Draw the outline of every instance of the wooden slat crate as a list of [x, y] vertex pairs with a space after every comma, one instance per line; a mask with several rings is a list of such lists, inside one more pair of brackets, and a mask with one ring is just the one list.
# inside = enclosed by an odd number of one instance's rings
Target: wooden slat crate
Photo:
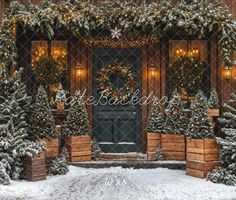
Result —
[[161, 137], [161, 145], [163, 153], [164, 159], [165, 160], [185, 160], [186, 158], [186, 153], [185, 149], [186, 149], [185, 137], [184, 135], [166, 134], [162, 134]]
[[207, 112], [208, 112], [208, 116], [213, 117], [218, 117], [220, 114], [219, 109], [208, 109]]
[[207, 140], [199, 139], [187, 139], [187, 157], [186, 170], [186, 174], [192, 176], [200, 178], [205, 178], [208, 172], [217, 167], [220, 165], [219, 158], [219, 153], [217, 144], [215, 139], [205, 139]]
[[65, 139], [65, 144], [70, 154], [70, 160], [71, 162], [75, 162], [88, 161], [92, 159], [91, 139], [91, 136], [87, 136], [87, 135], [85, 136], [66, 136]]
[[43, 142], [45, 143], [47, 150], [45, 155], [47, 157], [45, 158], [54, 157], [58, 156], [59, 152], [59, 139], [57, 138], [53, 139], [41, 139], [37, 141]]
[[148, 132], [147, 135], [147, 158], [149, 161], [153, 160], [153, 156], [155, 152], [158, 149], [156, 148], [161, 148], [161, 135], [160, 133], [152, 132]]
[[35, 181], [46, 180], [46, 168], [45, 157], [45, 153], [41, 153], [39, 156], [29, 157], [28, 156], [23, 158], [22, 160], [23, 162], [23, 171], [21, 175], [21, 178], [29, 181]]

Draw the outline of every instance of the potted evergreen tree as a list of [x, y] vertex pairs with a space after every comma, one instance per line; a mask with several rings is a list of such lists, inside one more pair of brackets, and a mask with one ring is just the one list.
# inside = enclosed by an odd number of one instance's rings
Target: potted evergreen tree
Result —
[[66, 92], [63, 88], [61, 83], [60, 82], [58, 89], [56, 93], [56, 96], [55, 101], [57, 106], [57, 110], [64, 110], [65, 106], [66, 98]]
[[184, 111], [183, 104], [180, 97], [179, 93], [175, 90], [172, 95], [172, 97], [166, 110], [166, 119], [163, 132], [162, 131], [161, 140], [161, 144], [163, 152], [164, 158], [166, 160], [185, 160], [185, 133], [187, 128], [188, 120]]
[[71, 105], [67, 119], [63, 127], [63, 133], [65, 136], [65, 144], [70, 154], [70, 158], [71, 162], [77, 162], [82, 161], [91, 160], [92, 153], [91, 146], [91, 129], [89, 123], [88, 114], [85, 107], [85, 104], [80, 93], [81, 92], [76, 91], [73, 99], [71, 103]]
[[59, 140], [56, 133], [55, 128], [55, 123], [48, 101], [47, 93], [46, 92], [42, 86], [41, 85], [38, 89], [38, 94], [37, 92], [36, 98], [29, 121], [30, 127], [30, 137], [35, 140], [42, 141], [40, 142], [45, 142], [47, 150], [46, 154], [46, 158], [52, 157], [56, 157], [58, 155], [59, 145]]
[[148, 118], [147, 125], [147, 156], [148, 160], [153, 160], [153, 155], [154, 155], [156, 150], [161, 147], [161, 132], [163, 128], [164, 122], [164, 117], [161, 104], [160, 99], [156, 98], [153, 99], [151, 111]]
[[213, 89], [212, 90], [210, 94], [210, 96], [208, 100], [208, 115], [211, 117], [218, 117], [219, 115], [219, 106], [220, 108], [218, 96], [216, 89], [215, 88]]
[[201, 178], [205, 178], [208, 172], [214, 168], [219, 164], [219, 154], [217, 145], [214, 133], [213, 134], [213, 129], [210, 123], [210, 119], [207, 113], [207, 107], [208, 109], [207, 100], [202, 91], [199, 91], [196, 96], [196, 98], [192, 116], [190, 120], [189, 126], [187, 132], [187, 164], [186, 168], [187, 174], [193, 176]]

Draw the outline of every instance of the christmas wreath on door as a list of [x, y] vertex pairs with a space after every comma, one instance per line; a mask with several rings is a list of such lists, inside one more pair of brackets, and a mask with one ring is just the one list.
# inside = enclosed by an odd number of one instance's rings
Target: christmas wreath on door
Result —
[[[98, 73], [97, 82], [98, 80], [98, 88], [101, 95], [102, 93], [103, 98], [104, 98], [110, 101], [127, 102], [133, 94], [134, 96], [136, 83], [135, 80], [135, 75], [130, 65], [123, 63], [112, 63], [102, 68], [101, 69]], [[116, 86], [112, 81], [112, 77], [113, 77], [115, 76], [122, 80], [122, 82], [121, 87], [116, 87]]]

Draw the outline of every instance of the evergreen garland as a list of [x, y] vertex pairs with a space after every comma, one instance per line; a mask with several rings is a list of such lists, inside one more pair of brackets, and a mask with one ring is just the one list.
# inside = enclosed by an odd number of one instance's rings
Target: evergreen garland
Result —
[[216, 33], [218, 36], [219, 46], [221, 47], [222, 57], [226, 68], [230, 68], [232, 63], [232, 57], [235, 49], [236, 33], [236, 23], [229, 11], [227, 7], [223, 6], [220, 2], [209, 2], [206, 0], [190, 2], [183, 0], [175, 5], [168, 2], [152, 3], [148, 5], [143, 4], [139, 5], [131, 2], [119, 2], [103, 1], [99, 2], [95, 5], [88, 2], [68, 1], [64, 1], [56, 4], [46, 1], [42, 6], [34, 5], [30, 5], [26, 7], [16, 1], [12, 2], [10, 8], [6, 14], [6, 16], [3, 20], [0, 31], [0, 62], [4, 62], [8, 66], [15, 63], [17, 54], [16, 51], [16, 44], [14, 40], [14, 29], [20, 26], [25, 30], [29, 29], [37, 33], [42, 33], [51, 38], [54, 36], [55, 32], [58, 28], [71, 31], [75, 35], [87, 35], [92, 36], [94, 32], [103, 31], [110, 33], [113, 29], [117, 28], [123, 34], [133, 33], [137, 32], [141, 34], [150, 34], [155, 35], [160, 38], [168, 32], [172, 31], [177, 28], [187, 32], [188, 34], [193, 35], [199, 38], [203, 38], [209, 33]]

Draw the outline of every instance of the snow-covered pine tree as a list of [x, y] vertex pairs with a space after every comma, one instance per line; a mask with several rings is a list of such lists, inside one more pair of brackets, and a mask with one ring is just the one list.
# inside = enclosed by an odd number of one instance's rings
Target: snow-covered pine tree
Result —
[[152, 103], [151, 111], [148, 117], [147, 126], [147, 131], [150, 132], [159, 132], [159, 134], [162, 130], [164, 125], [164, 117], [161, 102], [159, 98], [154, 98], [154, 99]]
[[62, 151], [54, 160], [53, 159], [49, 170], [49, 174], [52, 175], [64, 175], [69, 171], [68, 166], [68, 165], [66, 157], [67, 155], [66, 156], [66, 152], [67, 151], [63, 150]]
[[185, 133], [187, 128], [188, 120], [185, 113], [184, 112], [183, 104], [180, 96], [176, 89], [172, 95], [172, 97], [166, 110], [166, 119], [164, 127], [164, 132], [170, 134], [183, 134]]
[[38, 89], [38, 93], [37, 93], [35, 102], [33, 106], [32, 114], [31, 114], [29, 122], [30, 124], [30, 137], [33, 139], [42, 139], [46, 138], [50, 139], [52, 138], [56, 138], [56, 134], [55, 129], [54, 127], [55, 123], [50, 107], [48, 101], [47, 93], [46, 92], [42, 86], [41, 85]]
[[163, 152], [162, 149], [158, 148], [155, 152], [153, 156], [153, 160], [155, 161], [159, 161], [164, 160]]
[[71, 107], [65, 123], [63, 127], [63, 134], [66, 135], [75, 136], [86, 135], [90, 135], [91, 133], [91, 131], [89, 123], [88, 114], [85, 107], [85, 104], [79, 91], [76, 91], [73, 99], [71, 103]]
[[9, 185], [10, 183], [10, 178], [6, 171], [6, 167], [2, 161], [0, 161], [0, 183], [4, 184], [5, 185]]
[[202, 91], [198, 91], [197, 95], [196, 96], [195, 104], [190, 121], [187, 132], [187, 137], [194, 139], [202, 139], [213, 138], [215, 137], [213, 131], [213, 129], [210, 123], [210, 120], [208, 116], [207, 111], [208, 106], [206, 98], [203, 93]]
[[30, 108], [31, 98], [27, 96], [25, 85], [21, 81], [21, 76], [22, 70], [16, 71], [13, 76], [8, 75], [6, 69], [2, 68], [1, 73], [0, 88], [6, 91], [0, 91], [0, 120], [1, 124], [0, 131], [0, 161], [2, 164], [2, 170], [1, 174], [7, 173], [10, 178], [15, 179], [19, 177], [22, 170], [22, 165], [21, 158], [26, 155], [31, 156], [38, 154], [45, 149], [41, 144], [32, 142], [28, 140], [27, 110]]
[[102, 153], [102, 151], [95, 137], [93, 137], [92, 142], [92, 158], [95, 159], [96, 157], [100, 157]]
[[223, 108], [224, 112], [222, 117], [218, 118], [219, 123], [223, 126], [222, 131], [225, 132], [225, 130], [229, 128], [230, 129], [236, 129], [236, 94], [234, 93], [233, 92], [230, 96], [230, 98], [223, 106]]
[[211, 109], [218, 109], [220, 107], [219, 102], [218, 96], [217, 92], [215, 88], [213, 88], [210, 94], [210, 96], [208, 100], [208, 107]]
[[223, 183], [229, 185], [236, 185], [236, 94], [232, 93], [229, 100], [224, 104], [224, 112], [222, 117], [218, 119], [222, 126], [223, 126], [222, 130], [225, 134], [224, 138], [217, 137], [217, 142], [220, 148], [220, 157], [222, 165], [222, 168], [221, 168], [214, 170], [208, 174], [208, 179], [214, 182]]

